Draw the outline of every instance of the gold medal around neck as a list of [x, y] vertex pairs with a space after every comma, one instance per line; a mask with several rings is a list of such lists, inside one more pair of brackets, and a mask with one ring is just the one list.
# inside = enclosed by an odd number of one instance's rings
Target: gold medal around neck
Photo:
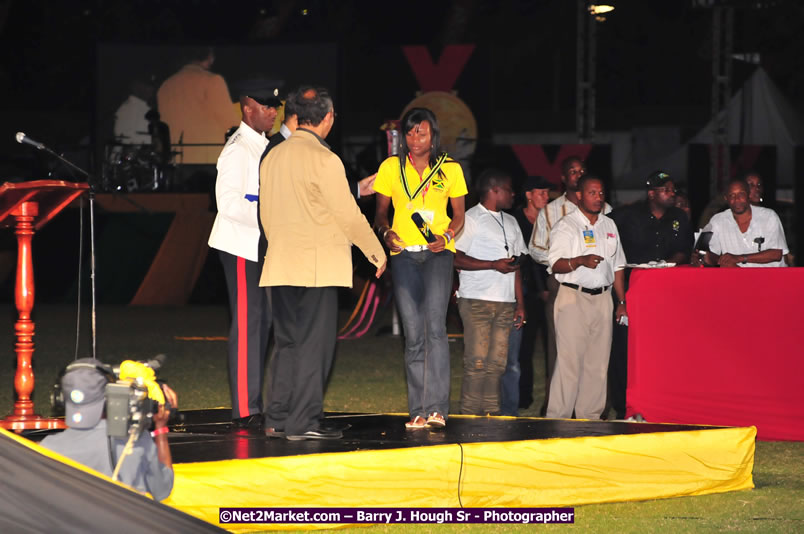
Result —
[[412, 211], [414, 208], [414, 206], [412, 202], [411, 202], [407, 204], [407, 207], [408, 211]]

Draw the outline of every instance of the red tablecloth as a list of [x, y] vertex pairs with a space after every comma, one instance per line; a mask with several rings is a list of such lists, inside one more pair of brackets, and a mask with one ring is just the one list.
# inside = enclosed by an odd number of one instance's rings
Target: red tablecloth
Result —
[[680, 267], [669, 269], [636, 270], [632, 273], [628, 295], [629, 333], [627, 415], [640, 413], [647, 421], [758, 427], [758, 439], [804, 441], [804, 284], [804, 268], [733, 268], [729, 269]]

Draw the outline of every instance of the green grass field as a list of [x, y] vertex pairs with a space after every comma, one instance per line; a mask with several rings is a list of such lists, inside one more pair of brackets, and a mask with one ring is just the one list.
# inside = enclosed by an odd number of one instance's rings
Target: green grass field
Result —
[[[576, 525], [558, 525], [444, 525], [376, 526], [345, 530], [351, 532], [528, 532], [538, 529], [548, 531], [570, 529], [588, 532], [632, 533], [655, 532], [804, 532], [804, 443], [784, 442], [757, 442], [754, 474], [755, 490], [715, 495], [637, 502], [585, 505], [576, 508]], [[199, 340], [182, 340], [177, 337], [222, 337], [228, 334], [228, 310], [224, 307], [187, 307], [171, 309], [129, 308], [99, 308], [97, 316], [99, 360], [115, 364], [124, 359], [146, 359], [162, 352], [169, 356], [160, 374], [178, 392], [181, 409], [229, 407], [225, 341]], [[372, 336], [361, 339], [340, 342], [325, 402], [327, 411], [407, 412], [406, 394], [401, 339], [389, 336]], [[76, 320], [74, 307], [42, 305], [35, 309], [36, 330], [34, 365], [36, 384], [34, 399], [38, 414], [50, 414], [49, 393], [60, 369], [74, 358]], [[10, 413], [13, 403], [13, 377], [16, 366], [13, 329], [15, 313], [10, 305], [4, 327], [0, 329], [0, 341], [6, 355], [0, 368], [0, 414]], [[460, 389], [462, 341], [451, 342], [452, 362], [452, 409], [456, 411]], [[543, 375], [536, 377], [535, 404], [521, 415], [536, 416], [543, 394]], [[89, 354], [89, 316], [82, 317], [82, 357]], [[537, 351], [535, 365], [537, 372], [543, 367], [543, 355]], [[379, 318], [379, 324], [389, 324], [388, 311]], [[457, 325], [450, 324], [450, 331], [457, 331]]]

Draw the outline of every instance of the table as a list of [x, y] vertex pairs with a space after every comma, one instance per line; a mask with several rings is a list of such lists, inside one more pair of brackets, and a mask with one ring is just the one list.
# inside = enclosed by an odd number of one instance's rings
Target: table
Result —
[[648, 421], [659, 422], [758, 427], [758, 439], [804, 441], [804, 324], [801, 307], [804, 302], [804, 268], [708, 268], [679, 267], [667, 269], [633, 270], [627, 295], [627, 308], [629, 316], [627, 415], [639, 413]]

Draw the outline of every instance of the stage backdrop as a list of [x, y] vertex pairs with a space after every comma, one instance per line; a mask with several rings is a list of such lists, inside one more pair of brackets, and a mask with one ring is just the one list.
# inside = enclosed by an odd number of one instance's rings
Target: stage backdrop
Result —
[[[215, 61], [211, 70], [223, 76], [227, 83], [232, 99], [236, 100], [241, 89], [246, 89], [250, 92], [279, 88], [281, 95], [303, 83], [326, 87], [330, 90], [337, 105], [337, 80], [338, 48], [331, 44], [276, 44], [255, 46], [226, 46], [214, 47]], [[115, 110], [128, 98], [131, 83], [136, 80], [151, 81], [156, 91], [164, 80], [176, 72], [187, 63], [188, 56], [195, 46], [99, 44], [97, 54], [97, 93], [95, 113], [95, 137], [98, 162], [104, 159], [103, 148], [106, 143], [112, 141]], [[337, 120], [333, 136], [339, 136]], [[221, 143], [225, 133], [221, 131]]]

